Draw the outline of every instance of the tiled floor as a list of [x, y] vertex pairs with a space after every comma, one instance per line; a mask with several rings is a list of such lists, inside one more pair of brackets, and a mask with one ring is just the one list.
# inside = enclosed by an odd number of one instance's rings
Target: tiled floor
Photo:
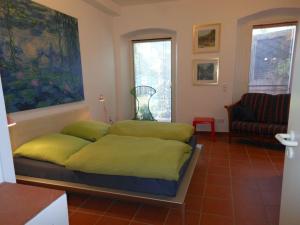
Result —
[[[222, 136], [218, 137], [216, 142], [211, 142], [209, 138], [204, 135], [199, 135], [199, 143], [203, 143], [205, 147], [200, 156], [188, 193], [186, 200], [186, 225], [277, 225], [278, 223], [284, 155], [283, 151], [277, 151], [251, 145], [240, 144], [236, 142], [228, 145], [226, 137]], [[93, 197], [94, 196], [80, 195], [73, 194], [69, 196], [69, 213], [71, 225], [181, 225], [181, 220], [180, 213], [175, 209], [120, 201]]]

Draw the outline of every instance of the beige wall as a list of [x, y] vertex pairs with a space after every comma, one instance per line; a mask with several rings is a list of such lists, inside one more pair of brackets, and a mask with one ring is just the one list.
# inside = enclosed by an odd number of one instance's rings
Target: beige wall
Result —
[[[128, 81], [124, 79], [124, 74], [128, 73], [128, 67], [123, 62], [130, 63], [129, 59], [125, 62], [124, 57], [129, 57], [129, 55], [124, 53], [122, 49], [126, 48], [122, 42], [122, 35], [138, 30], [150, 28], [159, 28], [172, 30], [176, 32], [177, 49], [177, 54], [176, 109], [176, 120], [180, 122], [186, 122], [191, 123], [193, 116], [214, 116], [217, 120], [217, 131], [227, 131], [227, 115], [223, 105], [232, 103], [233, 95], [236, 64], [237, 30], [237, 25], [239, 19], [258, 12], [274, 8], [287, 8], [300, 7], [300, 1], [284, 0], [259, 0], [261, 1], [245, 0], [241, 1], [233, 0], [222, 1], [216, 0], [207, 1], [201, 0], [179, 0], [175, 2], [126, 7], [122, 9], [121, 17], [114, 17], [114, 34], [117, 71], [116, 76], [116, 81], [118, 104], [123, 104], [121, 109], [118, 113], [118, 118], [123, 118], [129, 115], [131, 111], [130, 97], [125, 98]], [[192, 52], [192, 26], [195, 24], [209, 24], [212, 23], [222, 23], [221, 40], [221, 49], [219, 53], [209, 54], [200, 54], [194, 55]], [[220, 77], [218, 86], [192, 86], [192, 60], [199, 58], [207, 58], [220, 57]], [[118, 55], [122, 55], [123, 59], [122, 61]]]
[[81, 55], [84, 87], [85, 97], [85, 101], [74, 103], [38, 109], [15, 113], [11, 116], [17, 121], [18, 121], [39, 116], [64, 111], [80, 107], [83, 103], [89, 106], [93, 118], [99, 120], [99, 119], [104, 120], [103, 109], [97, 100], [99, 94], [103, 94], [107, 100], [107, 107], [114, 118], [115, 106], [115, 78], [114, 63], [113, 48], [112, 25], [112, 17], [108, 15], [80, 0], [35, 0], [36, 2], [74, 17], [78, 19]]

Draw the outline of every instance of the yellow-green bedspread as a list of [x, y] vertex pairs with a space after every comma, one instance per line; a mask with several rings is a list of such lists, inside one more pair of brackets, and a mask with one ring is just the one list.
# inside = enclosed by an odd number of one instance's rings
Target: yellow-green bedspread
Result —
[[142, 137], [152, 137], [164, 139], [169, 140], [175, 140], [179, 141], [186, 142], [190, 139], [194, 132], [194, 127], [188, 124], [180, 123], [173, 123], [163, 122], [151, 121], [129, 120], [125, 120], [123, 121], [119, 121], [113, 124], [109, 129], [109, 134], [129, 136]]
[[191, 154], [191, 146], [181, 142], [172, 140], [163, 140], [155, 138], [144, 138], [127, 136], [107, 135], [97, 141], [84, 147], [78, 152], [74, 154], [66, 161], [66, 167], [69, 169], [89, 173], [103, 174], [108, 175], [114, 175], [131, 176], [147, 178], [153, 178], [171, 180], [178, 180], [181, 167]]

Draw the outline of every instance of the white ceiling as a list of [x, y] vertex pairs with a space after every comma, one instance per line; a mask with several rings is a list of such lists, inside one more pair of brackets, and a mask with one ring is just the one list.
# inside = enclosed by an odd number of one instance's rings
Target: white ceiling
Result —
[[112, 1], [121, 6], [127, 6], [141, 4], [148, 4], [157, 3], [169, 1], [177, 1], [175, 0], [112, 0]]

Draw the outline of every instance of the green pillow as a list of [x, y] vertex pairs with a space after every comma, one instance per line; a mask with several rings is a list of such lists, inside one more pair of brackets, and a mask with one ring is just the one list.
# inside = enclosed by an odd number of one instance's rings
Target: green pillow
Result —
[[53, 133], [36, 138], [22, 145], [14, 151], [14, 156], [20, 156], [38, 160], [52, 162], [60, 165], [64, 165], [66, 161], [70, 156], [78, 151], [83, 147], [91, 142], [75, 137], [67, 135], [57, 133]]
[[78, 121], [64, 127], [61, 133], [73, 136], [78, 137], [91, 141], [95, 142], [96, 141], [102, 137], [107, 134], [110, 125], [102, 122], [92, 121]]
[[144, 137], [152, 137], [164, 139], [169, 140], [175, 140], [185, 142], [187, 142], [194, 133], [194, 127], [188, 124], [180, 123], [170, 123], [164, 122], [148, 121], [130, 120], [121, 121], [117, 122], [110, 127], [109, 132], [110, 134], [119, 135], [129, 136]]

